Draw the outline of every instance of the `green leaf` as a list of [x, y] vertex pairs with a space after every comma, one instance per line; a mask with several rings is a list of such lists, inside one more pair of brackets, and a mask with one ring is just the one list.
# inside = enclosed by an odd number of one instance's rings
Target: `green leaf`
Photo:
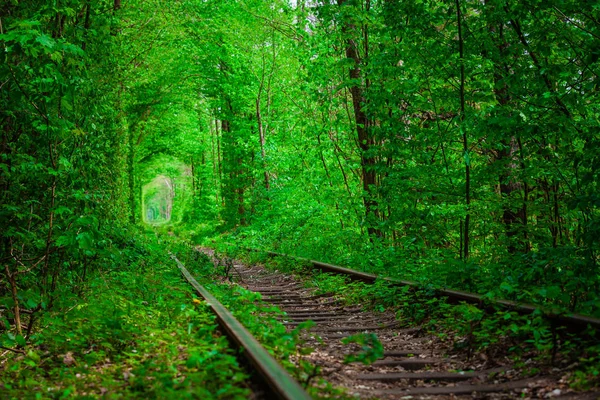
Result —
[[73, 214], [73, 210], [70, 208], [63, 206], [59, 206], [54, 210], [55, 215], [61, 215], [66, 214], [71, 215]]
[[56, 238], [56, 245], [61, 246], [69, 246], [73, 244], [73, 236], [69, 235], [62, 235]]
[[16, 335], [14, 341], [20, 346], [25, 346], [27, 343], [25, 339], [22, 335]]
[[94, 246], [93, 239], [92, 235], [88, 232], [82, 232], [77, 235], [76, 239], [78, 243], [80, 249], [85, 250], [92, 250]]
[[41, 44], [49, 49], [53, 49], [56, 43], [55, 40], [45, 34], [42, 34], [36, 38], [35, 41]]
[[38, 362], [39, 362], [41, 358], [40, 357], [35, 351], [31, 350], [29, 350], [26, 355], [27, 355], [28, 358], [37, 363]]
[[514, 289], [513, 288], [511, 285], [506, 282], [502, 282], [500, 285], [500, 289], [508, 293], [512, 293]]
[[362, 349], [356, 354], [350, 354], [345, 357], [344, 363], [361, 362], [366, 365], [369, 365], [378, 359], [383, 357], [384, 351], [383, 346], [375, 334], [371, 333], [367, 334], [361, 333], [360, 334], [352, 335], [341, 340], [343, 344], [355, 343], [361, 345]]

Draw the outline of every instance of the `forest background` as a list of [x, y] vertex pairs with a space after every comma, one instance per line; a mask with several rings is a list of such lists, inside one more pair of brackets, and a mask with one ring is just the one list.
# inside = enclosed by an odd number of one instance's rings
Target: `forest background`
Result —
[[37, 2], [12, 0], [0, 4], [0, 197], [0, 300], [5, 328], [13, 320], [20, 336], [22, 310], [30, 314], [51, 307], [65, 288], [78, 288], [92, 271], [115, 267], [142, 227], [171, 233], [197, 244], [232, 243], [317, 259], [380, 274], [553, 307], [561, 311], [600, 316], [598, 253], [600, 249], [599, 140], [600, 7], [594, 2], [566, 0], [534, 1], [411, 0], [261, 1], [58, 0]]

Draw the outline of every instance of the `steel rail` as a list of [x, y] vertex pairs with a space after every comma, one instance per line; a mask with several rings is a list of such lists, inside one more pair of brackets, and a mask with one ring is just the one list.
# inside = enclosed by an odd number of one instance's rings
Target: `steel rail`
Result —
[[177, 259], [175, 255], [171, 254], [171, 258], [176, 262], [186, 280], [195, 288], [199, 295], [203, 297], [214, 313], [217, 317], [218, 323], [232, 341], [238, 346], [243, 349], [243, 353], [253, 367], [260, 375], [268, 387], [273, 393], [278, 398], [282, 400], [309, 400], [311, 398], [298, 382], [292, 378], [288, 372], [282, 367], [252, 335], [210, 292], [197, 282], [181, 262]]
[[[468, 303], [477, 304], [484, 307], [488, 307], [496, 305], [502, 308], [512, 310], [524, 315], [531, 314], [539, 310], [545, 317], [553, 323], [563, 324], [568, 327], [575, 327], [579, 329], [584, 329], [589, 326], [600, 330], [600, 319], [579, 314], [572, 313], [568, 314], [558, 312], [529, 304], [515, 302], [510, 300], [498, 299], [490, 299], [477, 294], [456, 290], [438, 288], [435, 290], [439, 296], [447, 297], [453, 301], [464, 301]], [[382, 279], [395, 286], [408, 286], [414, 288], [421, 286], [417, 282], [396, 279], [363, 272], [318, 261], [305, 258], [275, 252], [256, 249], [246, 248], [247, 251], [258, 252], [262, 252], [274, 257], [280, 257], [289, 258], [309, 263], [314, 267], [325, 272], [330, 272], [345, 275], [352, 279], [372, 284], [378, 279]]]

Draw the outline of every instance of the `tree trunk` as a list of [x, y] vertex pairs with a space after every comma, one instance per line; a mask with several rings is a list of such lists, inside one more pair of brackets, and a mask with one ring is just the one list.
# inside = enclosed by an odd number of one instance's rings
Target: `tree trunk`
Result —
[[195, 200], [196, 196], [196, 173], [194, 161], [194, 158], [192, 157], [190, 162], [191, 164], [191, 168], [192, 188], [192, 196]]
[[[342, 27], [342, 33], [346, 38], [345, 49], [346, 57], [353, 60], [354, 64], [349, 73], [349, 77], [354, 83], [349, 89], [351, 94], [354, 114], [354, 122], [356, 126], [358, 141], [361, 157], [361, 178], [363, 186], [363, 200], [365, 208], [365, 216], [367, 223], [367, 231], [370, 238], [379, 237], [382, 235], [382, 231], [373, 225], [377, 220], [377, 202], [374, 198], [377, 185], [377, 175], [375, 171], [376, 159], [371, 153], [372, 148], [375, 144], [374, 139], [370, 133], [370, 128], [371, 122], [363, 108], [366, 101], [364, 94], [363, 86], [360, 82], [365, 81], [361, 69], [362, 61], [358, 52], [358, 48], [357, 39], [353, 38], [360, 35], [356, 34], [357, 28], [353, 23], [345, 23]], [[348, 0], [337, 0], [338, 7], [343, 7]]]
[[[510, 199], [513, 193], [522, 190], [523, 184], [515, 179], [516, 172], [518, 168], [519, 140], [515, 135], [505, 134], [501, 132], [502, 137], [500, 141], [501, 149], [497, 152], [495, 162], [502, 164], [499, 179], [500, 194], [503, 202], [503, 213], [502, 220], [505, 226], [507, 242], [507, 249], [510, 254], [516, 253], [519, 247], [523, 252], [529, 247], [525, 244], [517, 247], [515, 240], [519, 233], [520, 228], [524, 227], [526, 219], [525, 199], [516, 211], [510, 204]], [[504, 108], [510, 104], [510, 94], [505, 79], [510, 73], [505, 61], [508, 57], [505, 52], [508, 45], [504, 37], [504, 23], [499, 23], [497, 27], [492, 24], [488, 28], [491, 39], [498, 50], [498, 59], [494, 61], [494, 71], [493, 75], [494, 85], [494, 93], [497, 103]]]
[[132, 224], [136, 224], [136, 208], [135, 191], [134, 160], [135, 154], [134, 133], [134, 129], [130, 128], [128, 138], [128, 152], [127, 161], [128, 179], [129, 195], [130, 217], [130, 221]]
[[266, 161], [265, 140], [265, 136], [262, 122], [260, 102], [260, 91], [258, 96], [256, 99], [256, 114], [260, 145], [264, 178], [265, 188], [268, 192], [270, 188], [269, 177], [267, 169]]
[[[462, 255], [464, 260], [468, 259], [470, 247], [470, 217], [471, 191], [470, 187], [471, 183], [470, 172], [470, 159], [467, 133], [463, 126], [462, 133], [462, 138], [465, 163], [465, 195], [466, 213], [464, 223], [462, 250]], [[460, 6], [460, 0], [455, 0], [458, 31], [459, 57], [460, 61], [460, 85], [459, 89], [460, 107], [460, 124], [463, 125], [465, 118], [465, 77], [464, 54], [464, 41], [462, 33], [462, 16]]]
[[[219, 187], [219, 191], [221, 194], [221, 206], [225, 205], [224, 204], [223, 193], [223, 185], [222, 158], [221, 145], [221, 141], [219, 133], [219, 127], [218, 120], [215, 118], [216, 139], [217, 147], [217, 165], [218, 173]], [[223, 121], [221, 124], [221, 130], [223, 130]], [[218, 203], [218, 197], [217, 200]]]
[[[517, 162], [516, 155], [518, 151], [518, 144], [515, 136], [511, 136], [508, 140], [506, 139], [500, 140], [503, 148], [498, 152], [496, 161], [509, 163], [502, 169], [499, 178], [500, 194], [504, 203], [503, 208], [503, 222], [505, 226], [507, 241], [508, 239], [507, 248], [508, 252], [512, 254], [516, 253], [518, 248], [516, 245], [515, 240], [519, 233], [520, 227], [524, 224], [525, 216], [525, 205], [524, 203], [516, 210], [511, 207], [510, 200], [513, 193], [521, 190], [522, 184], [514, 179], [515, 172], [518, 167]], [[518, 247], [524, 250], [523, 246]]]

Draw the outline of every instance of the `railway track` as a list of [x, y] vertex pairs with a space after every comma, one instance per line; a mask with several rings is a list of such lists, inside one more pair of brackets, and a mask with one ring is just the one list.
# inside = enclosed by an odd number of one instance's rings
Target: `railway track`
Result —
[[[436, 291], [438, 296], [445, 297], [454, 302], [464, 302], [474, 304], [485, 307], [493, 306], [515, 311], [521, 314], [531, 314], [539, 311], [549, 320], [556, 325], [566, 326], [570, 328], [574, 331], [583, 331], [589, 326], [595, 329], [600, 329], [600, 319], [578, 314], [564, 314], [553, 310], [541, 309], [534, 305], [518, 303], [510, 300], [497, 299], [492, 302], [483, 296], [472, 293], [462, 291], [446, 289], [437, 289]], [[373, 283], [378, 279], [382, 279], [395, 286], [405, 286], [416, 288], [420, 286], [415, 282], [383, 277], [330, 264], [304, 258], [268, 251], [264, 252], [271, 257], [282, 257], [299, 261], [312, 265], [316, 269], [326, 272], [341, 274], [346, 276], [353, 280], [369, 283]], [[260, 250], [252, 249], [246, 249], [246, 251], [255, 252], [260, 252]]]
[[[249, 267], [239, 263], [233, 263], [233, 280], [248, 289], [262, 294], [263, 300], [276, 306], [286, 313], [281, 321], [291, 330], [301, 326], [310, 326], [303, 334], [304, 346], [314, 350], [303, 358], [320, 368], [320, 374], [332, 384], [346, 388], [348, 392], [363, 398], [402, 399], [452, 399], [469, 398], [502, 399], [525, 398], [592, 399], [600, 398], [598, 393], [578, 394], [571, 393], [562, 378], [562, 370], [549, 368], [543, 372], [531, 377], [523, 377], [514, 366], [505, 364], [501, 366], [491, 365], [477, 355], [467, 357], [466, 352], [457, 351], [450, 342], [444, 341], [420, 327], [402, 328], [392, 312], [367, 312], [359, 305], [347, 305], [334, 293], [318, 294], [308, 288], [298, 279], [283, 273], [270, 271], [260, 266]], [[371, 356], [380, 358], [367, 365], [359, 362]], [[348, 362], [350, 356], [355, 362]]]
[[[392, 311], [373, 312], [364, 310], [361, 304], [347, 305], [340, 296], [333, 293], [319, 293], [305, 285], [301, 279], [288, 274], [269, 270], [260, 265], [248, 266], [229, 259], [227, 267], [229, 278], [247, 289], [261, 294], [262, 299], [283, 311], [281, 321], [290, 331], [299, 329], [302, 349], [292, 362], [308, 361], [315, 366], [315, 375], [324, 378], [333, 386], [343, 388], [352, 396], [364, 399], [510, 399], [518, 398], [600, 399], [600, 393], [572, 393], [563, 377], [565, 372], [558, 368], [547, 368], [535, 374], [524, 375], [510, 362], [488, 363], [485, 356], [457, 350], [451, 341], [446, 341], [422, 327], [403, 327]], [[304, 390], [258, 343], [208, 291], [198, 284], [181, 263], [173, 257], [186, 278], [213, 309], [223, 330], [242, 350], [253, 370], [258, 372], [266, 389], [255, 398], [306, 399], [311, 398]], [[221, 260], [215, 257], [212, 249], [200, 249], [218, 265]], [[367, 280], [360, 272], [355, 279]]]

